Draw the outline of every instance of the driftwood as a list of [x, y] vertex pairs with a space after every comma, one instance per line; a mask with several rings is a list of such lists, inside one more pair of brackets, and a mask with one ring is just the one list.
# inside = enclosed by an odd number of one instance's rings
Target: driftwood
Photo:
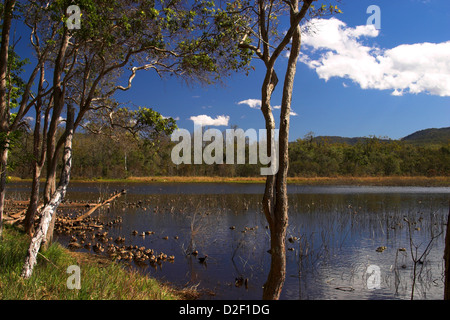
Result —
[[337, 287], [334, 289], [347, 292], [351, 292], [355, 290], [353, 287], [345, 286], [341, 286], [343, 287]]
[[4, 201], [8, 205], [25, 206], [26, 206], [30, 203], [29, 202], [28, 200], [13, 200], [9, 199]]
[[[25, 219], [25, 215], [28, 209], [26, 208], [14, 213], [6, 213], [3, 218], [5, 223], [11, 225], [16, 223], [21, 222]], [[94, 207], [99, 204], [93, 203], [60, 203], [59, 208], [65, 208], [88, 207]], [[20, 207], [27, 207], [30, 201], [12, 200], [7, 200], [6, 202], [15, 206]], [[45, 206], [41, 203], [37, 209], [39, 211]]]
[[16, 223], [24, 220], [25, 218], [25, 216], [21, 216], [16, 218], [8, 216], [4, 216], [3, 218], [3, 222], [6, 224], [12, 225]]
[[[9, 219], [22, 220], [25, 218], [25, 213], [26, 215], [27, 208], [16, 213], [8, 214]], [[41, 210], [44, 206], [43, 204], [40, 204], [37, 209], [37, 210]]]
[[64, 219], [64, 221], [80, 221], [91, 215], [93, 213], [99, 208], [103, 206], [112, 202], [113, 200], [126, 193], [125, 189], [120, 192], [115, 194], [110, 198], [96, 205], [85, 213], [78, 217], [73, 219]]
[[[116, 193], [110, 198], [101, 203], [60, 203], [58, 208], [65, 208], [88, 207], [92, 208], [81, 216], [76, 218], [70, 219], [61, 219], [66, 222], [71, 221], [80, 221], [89, 216], [99, 208], [111, 202], [118, 197], [127, 192], [123, 189], [120, 193]], [[7, 214], [4, 217], [4, 222], [9, 224], [13, 224], [24, 220], [27, 208], [15, 213]], [[7, 202], [12, 203], [17, 206], [27, 206], [29, 201], [13, 200], [7, 200]], [[42, 204], [40, 204], [37, 210], [40, 210], [45, 206]]]
[[[15, 200], [8, 200], [5, 202], [9, 205], [15, 206], [19, 208], [25, 208], [25, 209], [18, 212], [17, 213], [9, 214], [9, 216], [17, 216], [23, 214], [25, 214], [29, 204], [29, 201]], [[87, 207], [91, 207], [97, 205], [97, 203], [92, 203], [72, 202], [62, 202], [59, 206], [59, 208], [68, 208]], [[39, 208], [43, 208], [43, 204], [41, 203]]]

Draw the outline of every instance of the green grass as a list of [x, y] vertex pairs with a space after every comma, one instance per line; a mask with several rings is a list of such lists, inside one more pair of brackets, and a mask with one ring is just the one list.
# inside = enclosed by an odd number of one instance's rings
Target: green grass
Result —
[[[372, 177], [366, 176], [357, 177], [347, 176], [337, 176], [335, 177], [288, 177], [286, 181], [290, 184], [309, 185], [355, 185], [360, 186], [364, 185], [371, 186], [426, 186], [445, 187], [450, 186], [450, 177], [446, 176], [432, 177], [423, 177], [419, 176], [415, 177], [401, 176]], [[74, 182], [91, 182], [132, 183], [265, 183], [266, 176], [252, 177], [205, 177], [201, 176], [195, 177], [186, 177], [170, 176], [162, 177], [156, 176], [154, 177], [130, 177], [126, 179], [99, 179], [95, 180], [73, 179]]]
[[[46, 251], [38, 255], [38, 262], [30, 279], [24, 279], [20, 276], [29, 241], [26, 235], [14, 228], [5, 226], [3, 233], [3, 238], [0, 242], [0, 300], [7, 300], [120, 300], [166, 300], [183, 299], [183, 293], [160, 283], [156, 280], [145, 276], [134, 271], [127, 270], [117, 263], [87, 254], [73, 253], [56, 243], [52, 244]], [[69, 265], [79, 265], [81, 272], [81, 289], [68, 289], [67, 281], [71, 274], [65, 273]]]
[[[286, 181], [290, 184], [309, 185], [332, 185], [381, 186], [413, 186], [436, 187], [446, 187], [450, 186], [450, 176], [435, 176], [431, 177], [419, 176], [336, 176], [332, 177], [288, 177]], [[80, 183], [87, 182], [110, 183], [259, 183], [263, 184], [266, 180], [266, 176], [250, 177], [228, 177], [206, 176], [166, 176], [136, 177], [132, 176], [124, 179], [102, 178], [91, 179], [77, 178], [72, 178], [71, 181]], [[10, 177], [10, 181], [31, 181], [31, 179], [22, 179], [15, 177]]]

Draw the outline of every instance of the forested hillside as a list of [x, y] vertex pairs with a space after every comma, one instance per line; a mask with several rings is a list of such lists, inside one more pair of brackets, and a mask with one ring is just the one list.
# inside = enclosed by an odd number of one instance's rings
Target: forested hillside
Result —
[[401, 139], [401, 140], [416, 144], [429, 144], [450, 143], [450, 127], [445, 128], [440, 128], [438, 129], [434, 128], [422, 130], [413, 133]]
[[[442, 133], [437, 140], [432, 139], [434, 131], [428, 131], [427, 140], [421, 131], [399, 140], [371, 137], [366, 138], [314, 137], [310, 134], [302, 138], [290, 143], [289, 153], [290, 159], [289, 176], [389, 176], [393, 175], [416, 176], [448, 176], [450, 172], [450, 141], [442, 139]], [[74, 178], [124, 178], [130, 176], [212, 176], [247, 177], [260, 175], [259, 166], [250, 164], [232, 165], [222, 164], [204, 165], [175, 165], [171, 160], [171, 151], [174, 145], [168, 137], [160, 137], [159, 142], [137, 141], [130, 137], [123, 136], [119, 139], [113, 139], [107, 136], [84, 133], [77, 133], [74, 139], [73, 150], [74, 157], [72, 173]], [[32, 136], [24, 133], [20, 143], [21, 147], [14, 150], [11, 155], [12, 175], [24, 178], [31, 176], [31, 168], [29, 164], [31, 159]], [[421, 143], [410, 143], [416, 139]]]

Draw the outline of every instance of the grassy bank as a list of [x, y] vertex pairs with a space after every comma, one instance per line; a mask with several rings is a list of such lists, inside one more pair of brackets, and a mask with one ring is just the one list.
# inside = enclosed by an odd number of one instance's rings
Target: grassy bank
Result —
[[[34, 300], [38, 299], [55, 300], [165, 300], [183, 299], [184, 295], [182, 291], [177, 291], [150, 278], [133, 271], [127, 270], [122, 266], [107, 259], [98, 256], [82, 253], [69, 251], [57, 243], [52, 244], [47, 250], [38, 255], [38, 262], [30, 279], [25, 280], [20, 277], [21, 270], [26, 254], [29, 241], [26, 235], [12, 227], [4, 226], [3, 240], [0, 240], [0, 300]], [[81, 273], [81, 289], [67, 289], [67, 281], [70, 276], [66, 271], [69, 265], [79, 265]]]
[[[375, 186], [423, 186], [446, 187], [450, 187], [450, 176], [429, 177], [419, 176], [415, 177], [403, 176], [371, 177], [361, 177], [339, 176], [337, 177], [289, 177], [287, 182], [291, 184], [308, 185], [352, 185], [356, 186], [360, 185]], [[266, 179], [264, 176], [256, 177], [216, 177], [202, 176], [192, 177], [170, 176], [155, 176], [153, 177], [131, 177], [124, 179], [72, 179], [72, 181], [83, 182], [90, 182], [95, 181], [99, 182], [148, 183], [159, 183], [163, 182], [172, 183], [265, 183]]]

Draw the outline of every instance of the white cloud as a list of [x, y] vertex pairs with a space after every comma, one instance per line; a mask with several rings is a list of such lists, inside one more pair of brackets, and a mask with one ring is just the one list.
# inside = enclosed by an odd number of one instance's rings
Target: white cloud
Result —
[[197, 116], [192, 116], [188, 119], [193, 121], [195, 125], [210, 126], [228, 126], [228, 124], [230, 117], [224, 115], [218, 116], [214, 119], [207, 115], [199, 115]]
[[307, 49], [308, 54], [302, 53], [298, 60], [315, 70], [319, 77], [327, 81], [333, 77], [349, 78], [363, 89], [393, 90], [392, 95], [398, 96], [408, 93], [425, 93], [441, 96], [450, 96], [450, 41], [439, 43], [421, 43], [400, 45], [391, 49], [382, 49], [364, 44], [365, 38], [375, 38], [379, 32], [373, 25], [364, 25], [353, 28], [348, 26], [343, 22], [335, 18], [329, 19], [312, 19], [311, 24], [311, 32], [305, 34], [302, 38], [302, 42]]
[[[237, 103], [239, 105], [243, 104], [247, 104], [250, 108], [256, 109], [260, 109], [261, 105], [261, 100], [259, 99], [246, 99], [248, 100], [244, 100]], [[281, 105], [276, 105], [271, 107], [274, 109], [281, 109]], [[296, 113], [291, 109], [290, 115], [293, 116], [297, 116], [298, 114]]]
[[237, 105], [246, 104], [251, 108], [255, 109], [259, 109], [261, 106], [261, 100], [259, 99], [246, 99], [248, 100], [244, 100], [237, 103], [239, 104]]
[[390, 94], [393, 96], [403, 96], [403, 91], [396, 89]]
[[60, 125], [64, 122], [66, 122], [66, 118], [65, 118], [61, 116], [60, 116], [57, 121], [58, 125]]

